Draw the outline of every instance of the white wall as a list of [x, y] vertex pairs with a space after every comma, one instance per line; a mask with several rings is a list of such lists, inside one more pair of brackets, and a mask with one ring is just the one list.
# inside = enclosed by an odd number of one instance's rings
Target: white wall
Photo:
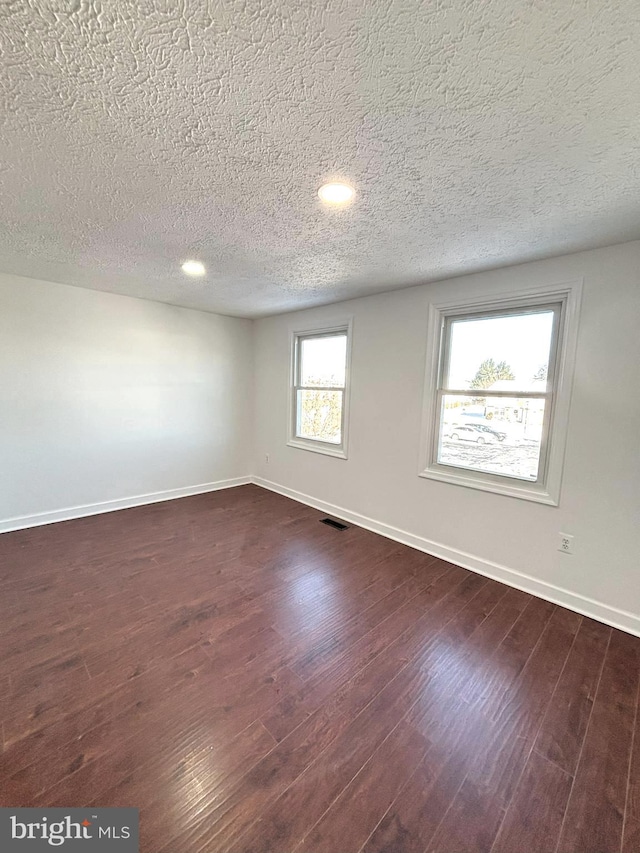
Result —
[[[255, 325], [255, 442], [254, 471], [263, 482], [327, 508], [326, 503], [347, 511], [342, 514], [453, 560], [640, 634], [640, 243], [636, 242], [504, 269], [257, 321]], [[458, 295], [496, 293], [577, 279], [584, 279], [577, 359], [560, 507], [552, 507], [417, 477], [426, 346], [425, 333], [429, 302]], [[290, 331], [333, 324], [354, 317], [349, 460], [328, 457], [286, 446]], [[569, 557], [556, 551], [559, 531], [575, 535], [575, 554]]]
[[191, 491], [194, 487], [249, 475], [252, 403], [252, 321], [223, 317], [148, 301], [0, 274], [0, 530], [65, 517], [65, 509], [81, 508], [66, 514], [75, 515], [130, 503], [137, 496], [176, 490]]
[[[195, 490], [256, 474], [258, 481], [460, 563], [640, 634], [640, 243], [630, 243], [256, 321], [237, 320], [146, 301], [0, 274], [0, 531]], [[428, 303], [450, 296], [502, 292], [581, 278], [585, 279], [576, 369], [560, 507], [551, 507], [417, 477]], [[336, 323], [354, 317], [350, 447], [347, 461], [286, 446], [290, 331]], [[565, 556], [556, 551], [558, 531], [574, 534], [575, 556]]]

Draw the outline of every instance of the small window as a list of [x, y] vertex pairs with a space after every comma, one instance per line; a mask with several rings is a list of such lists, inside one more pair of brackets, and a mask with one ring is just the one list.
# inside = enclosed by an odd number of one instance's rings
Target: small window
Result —
[[554, 293], [543, 291], [529, 297], [469, 306], [447, 306], [433, 309], [431, 326], [434, 337], [427, 377], [425, 465], [422, 476], [552, 504], [558, 503], [568, 410], [571, 365], [575, 346], [575, 323], [571, 315], [577, 311], [575, 287]]
[[339, 457], [346, 458], [347, 397], [349, 363], [349, 326], [293, 334], [291, 420], [289, 444], [298, 447]]

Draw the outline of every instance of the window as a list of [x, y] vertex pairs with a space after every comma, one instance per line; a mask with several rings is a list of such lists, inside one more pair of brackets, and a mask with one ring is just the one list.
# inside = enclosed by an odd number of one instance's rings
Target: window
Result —
[[422, 476], [546, 503], [558, 504], [576, 334], [579, 284], [556, 289], [543, 289], [530, 294], [505, 298], [432, 306], [430, 320], [431, 343], [427, 373]]
[[346, 458], [346, 445], [349, 362], [350, 324], [344, 326], [323, 330], [294, 333], [292, 352], [292, 388], [289, 445], [339, 457]]

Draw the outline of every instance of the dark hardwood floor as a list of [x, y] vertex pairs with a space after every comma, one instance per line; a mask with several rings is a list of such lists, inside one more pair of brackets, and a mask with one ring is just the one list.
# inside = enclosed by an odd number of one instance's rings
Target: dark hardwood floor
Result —
[[640, 850], [639, 639], [355, 527], [341, 533], [319, 523], [319, 512], [251, 485], [245, 487], [12, 533], [0, 537], [0, 715], [3, 743], [0, 765], [1, 806], [139, 806], [144, 853], [357, 853], [437, 853], [631, 852]]

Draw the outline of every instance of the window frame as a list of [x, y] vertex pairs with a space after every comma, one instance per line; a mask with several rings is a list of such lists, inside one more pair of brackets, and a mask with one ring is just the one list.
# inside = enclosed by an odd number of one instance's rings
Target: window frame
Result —
[[[288, 432], [287, 445], [292, 447], [343, 459], [348, 459], [348, 438], [351, 359], [351, 349], [353, 321], [351, 317], [344, 322], [327, 327], [297, 330], [291, 332], [291, 361], [289, 381]], [[346, 337], [345, 368], [345, 387], [323, 386], [308, 386], [300, 384], [300, 358], [301, 342], [306, 339], [310, 339], [335, 336], [343, 333]], [[342, 391], [341, 433], [341, 440], [339, 444], [304, 437], [297, 435], [297, 393], [302, 390]]]
[[[545, 286], [513, 293], [462, 298], [429, 305], [427, 358], [423, 410], [422, 440], [419, 476], [426, 478], [555, 506], [559, 504], [577, 338], [577, 330], [582, 284], [581, 280], [558, 285]], [[478, 391], [443, 388], [450, 354], [450, 328], [456, 319], [514, 314], [534, 313], [552, 307], [559, 309], [554, 319], [548, 374], [547, 390], [543, 392], [522, 392], [521, 397], [543, 397], [546, 401], [538, 474], [538, 479], [534, 482], [437, 462], [437, 456], [442, 407], [441, 402], [444, 394], [478, 396]], [[490, 397], [513, 397], [513, 391], [486, 393]]]

